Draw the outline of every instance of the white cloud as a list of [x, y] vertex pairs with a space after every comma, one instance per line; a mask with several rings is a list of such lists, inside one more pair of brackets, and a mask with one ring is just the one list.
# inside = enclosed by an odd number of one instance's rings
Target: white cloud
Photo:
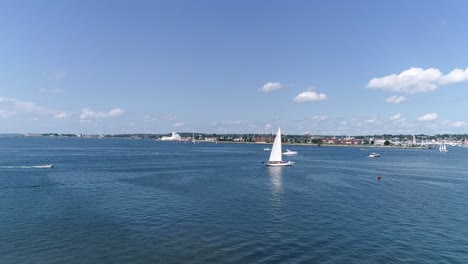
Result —
[[468, 125], [468, 123], [464, 121], [452, 121], [454, 122], [448, 121], [443, 122], [443, 125], [455, 128], [458, 128], [463, 127]]
[[327, 99], [327, 95], [322, 93], [318, 93], [313, 91], [305, 91], [307, 92], [303, 92], [296, 96], [293, 100], [295, 102], [301, 103], [306, 102], [312, 102], [323, 101]]
[[378, 120], [376, 119], [368, 119], [366, 120], [365, 120], [361, 122], [358, 123], [358, 127], [359, 126], [370, 124], [374, 124], [378, 122]]
[[261, 92], [265, 92], [266, 93], [271, 91], [276, 90], [283, 88], [283, 85], [281, 83], [277, 82], [269, 82], [265, 84], [264, 84], [260, 90]]
[[369, 88], [386, 90], [396, 92], [401, 92], [411, 94], [433, 91], [437, 89], [439, 85], [461, 82], [468, 81], [468, 68], [464, 70], [458, 69], [454, 69], [448, 75], [443, 75], [438, 69], [430, 68], [425, 70], [421, 68], [415, 68], [413, 67], [398, 74], [393, 74], [379, 78], [374, 78], [370, 80], [367, 86]]
[[400, 103], [406, 100], [406, 97], [402, 96], [392, 96], [386, 99], [386, 101], [387, 103], [391, 103], [396, 104]]
[[0, 98], [0, 103], [4, 108], [8, 108], [8, 110], [4, 110], [4, 114], [2, 114], [2, 116], [6, 115], [7, 111], [9, 116], [19, 113], [24, 113], [40, 115], [52, 115], [54, 116], [58, 114], [61, 114], [63, 112], [59, 112], [37, 105], [36, 103], [32, 102], [23, 101], [11, 98], [1, 97]]
[[397, 114], [395, 115], [390, 117], [390, 120], [398, 120], [402, 118], [401, 114]]
[[418, 121], [424, 122], [427, 121], [432, 121], [437, 119], [438, 118], [438, 114], [436, 113], [429, 113], [427, 114], [426, 114], [418, 118]]
[[111, 110], [112, 111], [106, 112], [96, 112], [88, 108], [84, 108], [86, 109], [82, 109], [82, 115], [81, 113], [80, 118], [82, 121], [91, 120], [89, 119], [108, 118], [117, 117], [123, 115], [125, 112], [125, 110], [119, 108]]
[[181, 127], [185, 125], [185, 123], [183, 122], [179, 122], [172, 125], [175, 127]]
[[317, 121], [323, 121], [327, 119], [327, 117], [325, 116], [320, 115], [316, 115], [312, 117], [312, 120]]
[[65, 119], [69, 117], [70, 116], [69, 114], [65, 112], [60, 112], [62, 113], [58, 113], [54, 115], [54, 118], [61, 119]]
[[468, 68], [464, 69], [466, 70], [459, 69], [455, 69], [447, 75], [442, 76], [440, 80], [439, 79], [439, 83], [443, 84], [447, 84], [461, 82], [468, 81]]
[[392, 124], [395, 124], [402, 125], [406, 124], [406, 118], [404, 118], [401, 114], [397, 114], [392, 116], [388, 119], [392, 120]]
[[0, 97], [0, 104], [6, 105], [16, 110], [24, 112], [31, 112], [42, 113], [47, 112], [49, 111], [44, 108], [39, 106], [38, 107], [36, 103], [23, 101], [11, 98]]

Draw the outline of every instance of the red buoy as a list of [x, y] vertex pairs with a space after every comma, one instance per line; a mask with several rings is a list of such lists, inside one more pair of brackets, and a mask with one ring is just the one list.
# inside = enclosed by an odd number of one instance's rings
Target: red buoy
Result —
[[379, 174], [377, 178], [379, 179], [377, 180], [381, 180], [381, 176]]

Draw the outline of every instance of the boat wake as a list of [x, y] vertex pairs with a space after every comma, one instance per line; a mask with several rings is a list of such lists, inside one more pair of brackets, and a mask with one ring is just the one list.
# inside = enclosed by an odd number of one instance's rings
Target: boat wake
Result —
[[39, 169], [52, 168], [54, 167], [53, 164], [44, 164], [46, 165], [42, 165], [24, 166], [0, 166], [0, 169]]

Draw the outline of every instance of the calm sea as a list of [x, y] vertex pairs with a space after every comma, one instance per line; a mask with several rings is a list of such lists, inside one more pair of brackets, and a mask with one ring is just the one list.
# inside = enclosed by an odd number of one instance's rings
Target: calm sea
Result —
[[[299, 152], [298, 156], [289, 158], [297, 163], [293, 167], [269, 168], [262, 164], [270, 154], [263, 151], [264, 145], [218, 144], [211, 143], [189, 144], [143, 140], [35, 138], [0, 138], [0, 263], [468, 263], [468, 148], [453, 147], [443, 155], [438, 150], [374, 148], [363, 151], [358, 148], [338, 147], [286, 146]], [[32, 168], [49, 163], [56, 165], [53, 169]], [[381, 158], [367, 158], [370, 151], [381, 153]]]

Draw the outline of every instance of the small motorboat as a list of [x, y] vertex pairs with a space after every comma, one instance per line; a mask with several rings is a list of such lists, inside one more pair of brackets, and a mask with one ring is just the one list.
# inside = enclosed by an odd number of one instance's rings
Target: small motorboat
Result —
[[298, 154], [298, 152], [296, 151], [292, 151], [288, 149], [286, 149], [286, 152], [281, 153], [286, 156], [294, 156]]
[[33, 166], [33, 168], [53, 168], [53, 164], [48, 164], [44, 165], [41, 165]]
[[264, 148], [264, 151], [271, 151], [271, 149], [269, 148]]
[[380, 157], [380, 154], [376, 153], [371, 153], [370, 152], [369, 157], [376, 158], [376, 157]]

